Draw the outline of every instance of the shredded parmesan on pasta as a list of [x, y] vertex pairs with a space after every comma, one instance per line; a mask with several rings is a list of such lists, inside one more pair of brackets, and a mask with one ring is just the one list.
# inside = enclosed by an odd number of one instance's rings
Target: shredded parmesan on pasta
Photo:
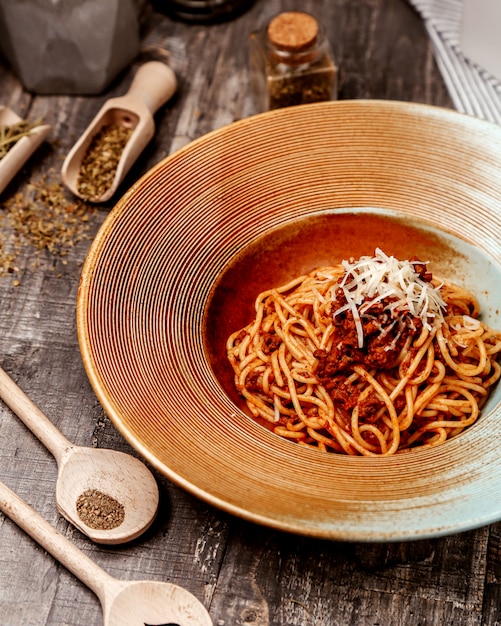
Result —
[[425, 328], [430, 330], [434, 321], [442, 323], [444, 319], [443, 312], [447, 307], [440, 293], [440, 289], [421, 279], [414, 266], [426, 264], [421, 262], [401, 261], [392, 256], [387, 256], [381, 249], [377, 248], [374, 257], [364, 256], [354, 262], [343, 260], [342, 264], [345, 269], [345, 274], [339, 286], [342, 290], [348, 303], [334, 312], [334, 316], [348, 310], [352, 312], [357, 332], [359, 349], [363, 347], [364, 338], [361, 316], [368, 313], [373, 305], [384, 301], [385, 310], [395, 317], [401, 314], [408, 314], [420, 318]]
[[470, 316], [466, 315], [463, 315], [463, 322], [465, 330], [474, 331], [480, 328], [481, 324], [480, 320], [475, 319]]

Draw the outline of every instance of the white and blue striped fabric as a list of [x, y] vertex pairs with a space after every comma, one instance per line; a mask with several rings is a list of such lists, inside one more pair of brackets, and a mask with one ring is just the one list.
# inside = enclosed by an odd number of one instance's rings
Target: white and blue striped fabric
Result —
[[445, 82], [455, 108], [460, 111], [496, 123], [501, 123], [501, 82], [482, 68], [477, 66], [463, 55], [461, 51], [460, 40], [462, 9], [462, 0], [408, 0], [422, 17], [433, 46], [435, 58]]

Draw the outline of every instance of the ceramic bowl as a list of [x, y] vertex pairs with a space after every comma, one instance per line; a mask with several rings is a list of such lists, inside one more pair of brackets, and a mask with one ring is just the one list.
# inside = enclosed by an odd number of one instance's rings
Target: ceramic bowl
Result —
[[199, 138], [159, 163], [130, 189], [111, 212], [92, 245], [82, 273], [77, 306], [77, 325], [83, 361], [95, 392], [117, 429], [155, 469], [199, 498], [239, 517], [286, 531], [337, 540], [378, 541], [414, 539], [453, 533], [501, 520], [501, 463], [497, 431], [501, 417], [500, 390], [494, 392], [476, 425], [439, 447], [387, 458], [355, 458], [303, 448], [281, 438], [250, 417], [232, 384], [232, 373], [224, 353], [228, 334], [252, 320], [254, 298], [263, 288], [279, 284], [315, 266], [374, 252], [376, 246], [403, 259], [416, 255], [429, 262], [432, 270], [472, 289], [480, 301], [486, 322], [501, 329], [501, 127], [452, 111], [425, 105], [383, 101], [341, 101], [288, 108], [244, 119]]

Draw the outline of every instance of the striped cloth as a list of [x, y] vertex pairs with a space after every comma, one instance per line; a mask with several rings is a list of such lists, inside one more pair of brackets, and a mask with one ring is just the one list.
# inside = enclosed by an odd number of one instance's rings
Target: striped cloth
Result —
[[501, 123], [501, 82], [490, 74], [467, 59], [462, 53], [460, 47], [460, 39], [462, 0], [408, 0], [422, 17], [433, 46], [435, 59], [445, 82], [455, 108], [459, 111], [497, 123]]

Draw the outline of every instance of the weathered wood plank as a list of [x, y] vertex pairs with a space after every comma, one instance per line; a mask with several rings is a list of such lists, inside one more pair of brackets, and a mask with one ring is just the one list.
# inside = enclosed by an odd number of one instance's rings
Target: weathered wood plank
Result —
[[442, 539], [390, 544], [354, 544], [334, 543], [270, 532], [242, 523], [237, 534], [232, 535], [213, 603], [216, 613], [231, 623], [232, 618], [257, 625], [282, 624], [293, 626], [368, 625], [381, 624], [398, 626], [405, 623], [478, 625], [482, 623], [485, 552], [488, 533], [486, 529]]
[[[442, 539], [396, 544], [343, 544], [287, 535], [239, 520], [206, 505], [158, 475], [162, 499], [159, 517], [149, 532], [130, 545], [111, 548], [93, 545], [56, 513], [53, 490], [56, 473], [55, 461], [3, 404], [0, 408], [0, 477], [112, 575], [125, 578], [156, 578], [184, 585], [206, 603], [217, 626], [366, 626], [399, 624], [481, 626], [500, 624], [500, 556], [499, 525]], [[54, 127], [49, 141], [8, 189], [3, 199], [26, 189], [27, 181], [45, 173], [49, 181], [59, 182], [62, 159], [106, 99], [125, 92], [140, 61], [151, 55], [167, 54], [180, 80], [178, 93], [156, 116], [157, 134], [123, 183], [122, 192], [158, 161], [196, 137], [256, 112], [249, 84], [247, 36], [281, 9], [300, 8], [321, 15], [339, 67], [340, 98], [387, 98], [451, 106], [420, 19], [404, 0], [308, 0], [286, 3], [279, 0], [258, 0], [248, 13], [228, 23], [205, 27], [173, 21], [142, 2], [142, 57], [104, 93], [94, 97], [32, 96], [24, 92], [10, 68], [0, 60], [0, 103], [10, 106], [20, 115], [41, 116]], [[63, 259], [42, 253], [37, 269], [32, 269], [33, 250], [25, 246], [18, 262], [23, 271], [18, 288], [13, 286], [13, 277], [0, 278], [0, 363], [71, 441], [77, 444], [116, 448], [135, 454], [107, 418], [92, 392], [80, 359], [75, 324], [75, 306], [80, 270], [90, 242], [84, 239]], [[8, 625], [52, 626], [101, 624], [101, 612], [97, 598], [0, 514], [0, 616]], [[89, 235], [93, 236], [113, 205], [109, 203], [91, 216]]]

